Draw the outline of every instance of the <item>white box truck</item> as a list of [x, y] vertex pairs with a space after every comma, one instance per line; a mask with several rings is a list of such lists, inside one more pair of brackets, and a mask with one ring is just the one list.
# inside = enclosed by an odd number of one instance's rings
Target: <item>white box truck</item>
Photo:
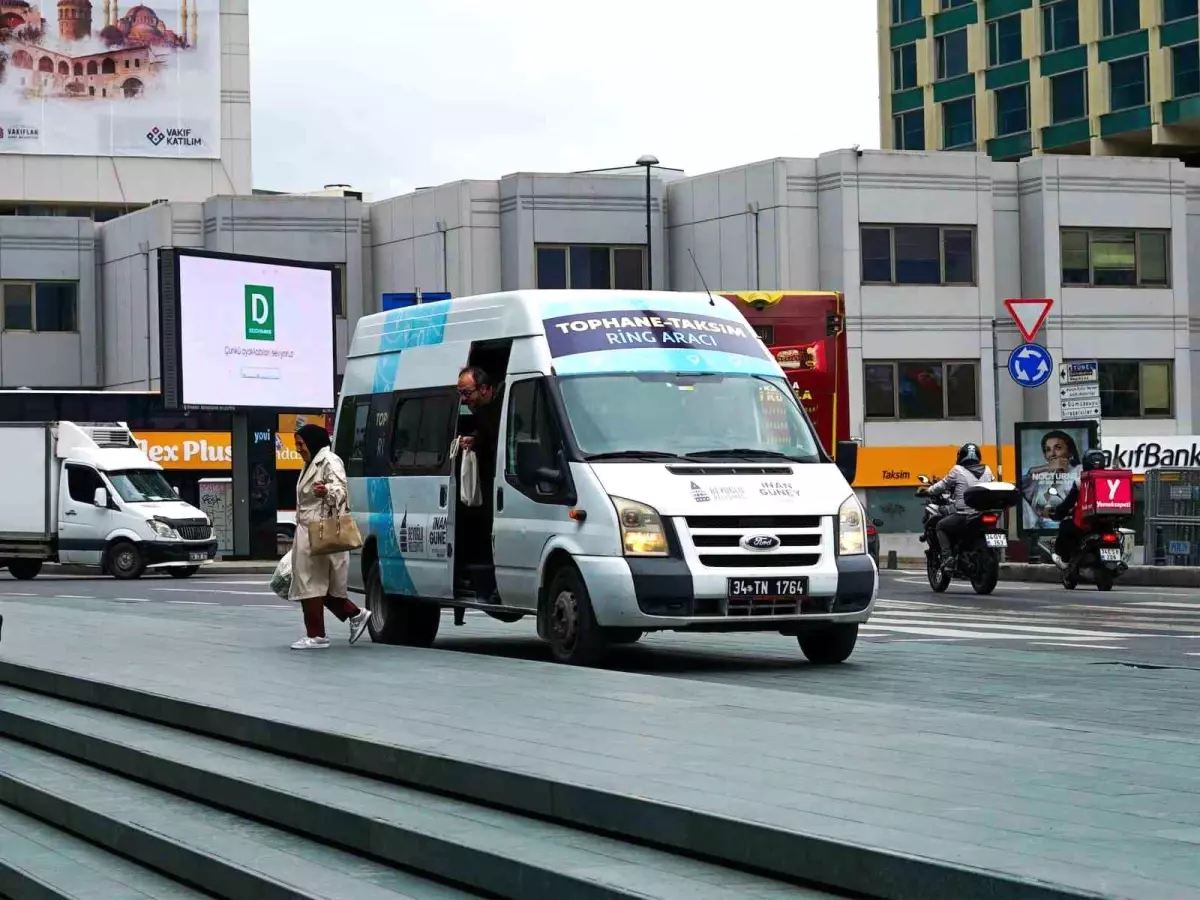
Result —
[[0, 562], [16, 579], [34, 579], [45, 562], [94, 567], [119, 579], [139, 578], [148, 568], [163, 568], [176, 577], [188, 577], [216, 556], [217, 544], [210, 519], [201, 510], [182, 501], [164, 477], [162, 468], [143, 453], [125, 423], [76, 423], [61, 421], [0, 423], [0, 457], [4, 498], [0, 505]]

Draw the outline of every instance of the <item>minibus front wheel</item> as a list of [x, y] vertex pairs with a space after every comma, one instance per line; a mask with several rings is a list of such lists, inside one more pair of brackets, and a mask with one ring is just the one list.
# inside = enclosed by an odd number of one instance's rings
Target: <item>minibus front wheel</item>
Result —
[[607, 641], [603, 631], [596, 621], [587, 587], [575, 566], [565, 562], [557, 568], [551, 578], [546, 596], [547, 609], [545, 633], [555, 660], [566, 664], [586, 666], [593, 664], [603, 657], [607, 648]]
[[810, 662], [820, 665], [834, 665], [844, 662], [852, 653], [856, 645], [859, 628], [858, 623], [839, 623], [815, 630], [804, 632], [797, 636], [801, 651]]

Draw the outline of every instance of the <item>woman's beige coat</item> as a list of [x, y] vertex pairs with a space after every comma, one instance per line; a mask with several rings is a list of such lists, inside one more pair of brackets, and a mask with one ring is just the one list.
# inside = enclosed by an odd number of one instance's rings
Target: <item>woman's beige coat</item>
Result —
[[[292, 551], [292, 578], [290, 598], [296, 600], [331, 597], [346, 598], [349, 561], [349, 551], [313, 556], [309, 551], [307, 523], [342, 514], [348, 510], [347, 482], [343, 462], [327, 447], [321, 450], [303, 472], [297, 484], [296, 532]], [[319, 497], [314, 493], [314, 485], [322, 481], [328, 490], [325, 498]]]

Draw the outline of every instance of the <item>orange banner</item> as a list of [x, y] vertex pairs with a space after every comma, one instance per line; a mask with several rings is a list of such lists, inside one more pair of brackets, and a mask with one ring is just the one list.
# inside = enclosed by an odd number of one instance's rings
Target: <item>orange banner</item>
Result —
[[[952, 466], [959, 446], [903, 446], [877, 447], [859, 446], [856, 487], [919, 487], [917, 476], [923, 474], [935, 479], [942, 478]], [[1003, 450], [1004, 480], [1011, 481], [1015, 476], [1015, 453], [1012, 445], [1004, 445]], [[983, 461], [996, 473], [995, 447], [980, 444]]]
[[[180, 470], [209, 471], [228, 470], [232, 469], [231, 436], [229, 432], [137, 432], [134, 436], [138, 444], [150, 459], [165, 469]], [[292, 430], [278, 432], [276, 436], [276, 464], [278, 470], [300, 470], [304, 464], [295, 448], [295, 439]]]

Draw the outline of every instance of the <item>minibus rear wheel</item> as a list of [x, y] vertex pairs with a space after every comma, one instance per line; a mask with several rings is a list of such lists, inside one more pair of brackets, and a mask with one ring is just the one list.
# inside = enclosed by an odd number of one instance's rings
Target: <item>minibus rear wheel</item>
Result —
[[842, 664], [852, 653], [856, 644], [859, 627], [857, 623], [842, 623], [803, 633], [796, 637], [804, 655], [812, 663], [822, 665]]
[[554, 660], [567, 664], [585, 666], [593, 664], [603, 657], [607, 648], [607, 641], [603, 631], [596, 621], [586, 585], [575, 567], [567, 562], [556, 569], [550, 581], [546, 597], [548, 605], [546, 620], [546, 633]]
[[440, 625], [441, 609], [436, 603], [425, 603], [408, 598], [386, 594], [383, 589], [380, 567], [377, 560], [372, 565], [368, 574], [366, 589], [366, 606], [373, 614], [368, 620], [368, 629], [373, 642], [386, 644], [429, 648], [434, 642]]

